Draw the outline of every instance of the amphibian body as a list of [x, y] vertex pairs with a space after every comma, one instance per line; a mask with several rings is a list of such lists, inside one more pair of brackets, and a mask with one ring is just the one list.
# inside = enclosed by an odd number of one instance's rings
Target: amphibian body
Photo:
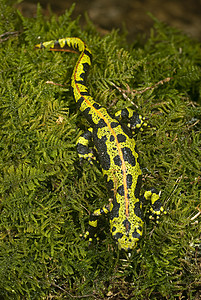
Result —
[[132, 132], [136, 129], [147, 125], [144, 118], [129, 108], [125, 108], [118, 112], [113, 116], [103, 107], [95, 101], [89, 93], [86, 84], [86, 76], [90, 66], [92, 57], [91, 52], [85, 43], [78, 38], [64, 38], [57, 41], [52, 41], [46, 42], [36, 45], [36, 48], [47, 48], [53, 51], [66, 51], [77, 52], [80, 54], [72, 75], [71, 85], [74, 97], [78, 107], [90, 124], [91, 127], [77, 140], [77, 148], [78, 154], [81, 159], [87, 159], [90, 163], [96, 159], [88, 145], [92, 140], [106, 182], [110, 197], [109, 204], [99, 209], [95, 210], [91, 216], [88, 229], [84, 236], [86, 238], [92, 239], [96, 232], [97, 226], [97, 220], [100, 215], [109, 213], [110, 217], [110, 230], [114, 239], [117, 241], [119, 248], [129, 251], [136, 247], [136, 245], [142, 235], [143, 230], [142, 203], [143, 198], [151, 200], [151, 213], [158, 218], [163, 209], [159, 200], [159, 194], [154, 188], [147, 191], [142, 195], [140, 194], [142, 175], [139, 163], [139, 158]]

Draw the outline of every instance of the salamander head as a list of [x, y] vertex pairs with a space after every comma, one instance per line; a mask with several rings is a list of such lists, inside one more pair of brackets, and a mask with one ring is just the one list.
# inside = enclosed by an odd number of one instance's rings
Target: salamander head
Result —
[[143, 223], [131, 226], [133, 228], [128, 228], [127, 224], [124, 224], [128, 222], [129, 221], [125, 220], [123, 226], [118, 230], [116, 226], [111, 226], [111, 230], [113, 238], [115, 239], [118, 245], [118, 248], [129, 252], [135, 248], [136, 248], [138, 242], [142, 235], [142, 229]]

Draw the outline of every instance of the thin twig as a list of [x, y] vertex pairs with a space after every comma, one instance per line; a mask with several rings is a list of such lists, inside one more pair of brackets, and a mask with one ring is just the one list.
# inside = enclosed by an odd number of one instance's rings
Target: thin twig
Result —
[[165, 84], [163, 83], [168, 82], [174, 77], [168, 77], [166, 78], [162, 80], [161, 80], [153, 85], [144, 89], [140, 91], [136, 90], [131, 90], [131, 94], [133, 95], [137, 94], [141, 94], [147, 91], [148, 90], [152, 89], [156, 87], [161, 84]]
[[115, 83], [111, 82], [110, 82], [122, 95], [123, 97], [132, 103], [132, 105], [133, 105], [137, 108], [139, 107], [126, 95], [126, 91], [128, 94], [128, 90], [124, 90], [117, 86]]
[[183, 176], [181, 175], [182, 176], [178, 177], [174, 186], [174, 188], [169, 197], [166, 201], [167, 202], [168, 202], [171, 196], [175, 191], [178, 187], [181, 180], [182, 180]]
[[192, 217], [191, 218], [190, 220], [192, 221], [198, 217], [201, 213], [201, 208], [200, 210], [199, 206], [196, 207], [198, 211], [198, 213]]
[[[0, 43], [5, 41], [9, 39], [11, 35], [12, 36], [15, 36], [19, 34], [19, 31], [15, 31], [13, 32], [6, 32], [0, 35]], [[6, 36], [8, 37], [5, 37]], [[4, 37], [6, 38], [3, 38]]]
[[49, 84], [50, 84], [58, 86], [64, 87], [64, 85], [57, 83], [56, 83], [52, 81], [47, 81], [44, 83]]
[[115, 84], [116, 83], [110, 82], [120, 93], [121, 93], [123, 97], [129, 101], [137, 108], [139, 107], [126, 95], [128, 94], [132, 94], [130, 95], [135, 96], [137, 94], [141, 94], [147, 91], [148, 90], [156, 88], [158, 85], [163, 84], [166, 82], [168, 82], [174, 77], [168, 77], [166, 78], [162, 80], [161, 80], [153, 85], [142, 90], [131, 90], [129, 86], [127, 85], [126, 84], [127, 88], [126, 90], [122, 89]]

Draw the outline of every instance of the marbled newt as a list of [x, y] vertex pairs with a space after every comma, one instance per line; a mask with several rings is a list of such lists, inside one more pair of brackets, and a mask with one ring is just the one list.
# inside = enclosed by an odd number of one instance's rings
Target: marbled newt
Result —
[[106, 182], [109, 194], [109, 204], [101, 208], [94, 211], [91, 215], [89, 222], [89, 227], [83, 236], [91, 241], [97, 230], [97, 220], [100, 215], [109, 213], [110, 217], [110, 230], [114, 239], [117, 241], [119, 248], [129, 251], [136, 247], [137, 243], [141, 237], [143, 232], [143, 225], [142, 202], [147, 199], [151, 199], [151, 217], [155, 215], [157, 220], [164, 210], [159, 200], [159, 194], [155, 188], [150, 189], [142, 195], [140, 193], [142, 178], [142, 173], [139, 163], [139, 156], [133, 135], [134, 130], [147, 125], [145, 118], [138, 114], [130, 108], [125, 108], [118, 112], [113, 116], [102, 106], [95, 101], [89, 93], [86, 84], [87, 73], [91, 65], [92, 54], [86, 44], [79, 38], [70, 37], [60, 39], [56, 41], [50, 41], [39, 44], [34, 47], [39, 48], [47, 48], [53, 51], [67, 51], [79, 53], [80, 55], [73, 71], [71, 83], [73, 95], [78, 107], [90, 124], [91, 127], [77, 140], [77, 149], [80, 159], [87, 159], [90, 163], [97, 158], [89, 147], [89, 141], [92, 141]]

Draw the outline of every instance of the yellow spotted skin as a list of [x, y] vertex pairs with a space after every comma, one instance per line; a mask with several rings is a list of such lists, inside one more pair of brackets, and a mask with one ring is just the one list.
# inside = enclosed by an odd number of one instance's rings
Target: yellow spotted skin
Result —
[[[80, 159], [86, 159], [91, 163], [97, 157], [102, 169], [109, 193], [110, 199], [108, 205], [94, 211], [89, 222], [89, 228], [83, 236], [91, 241], [96, 234], [97, 224], [97, 220], [100, 215], [110, 213], [110, 230], [114, 239], [117, 241], [119, 248], [129, 251], [136, 247], [137, 243], [142, 235], [143, 229], [142, 205], [143, 199], [151, 199], [152, 206], [151, 211], [152, 215], [158, 216], [163, 209], [159, 201], [159, 194], [155, 189], [151, 189], [140, 196], [140, 191], [142, 178], [142, 174], [139, 163], [139, 157], [132, 131], [147, 125], [144, 118], [136, 113], [130, 108], [124, 109], [118, 112], [113, 116], [103, 107], [99, 104], [95, 102], [89, 93], [86, 84], [86, 79], [87, 73], [91, 65], [91, 52], [85, 43], [78, 38], [71, 37], [53, 41], [45, 42], [35, 46], [38, 49], [47, 48], [52, 51], [68, 51], [75, 52], [80, 54], [73, 72], [71, 83], [74, 98], [80, 110], [89, 122], [91, 126], [77, 141], [77, 148]], [[96, 156], [92, 151], [88, 146], [90, 140], [92, 140], [94, 145]]]

